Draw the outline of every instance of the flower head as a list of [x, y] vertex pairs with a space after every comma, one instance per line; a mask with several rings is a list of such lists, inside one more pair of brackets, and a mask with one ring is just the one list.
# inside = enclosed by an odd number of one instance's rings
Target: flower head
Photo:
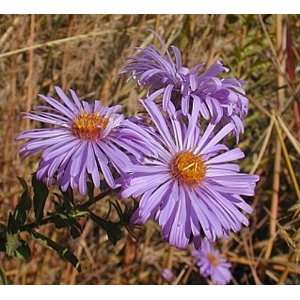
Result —
[[90, 176], [95, 186], [99, 188], [102, 177], [112, 189], [117, 187], [113, 173], [123, 173], [131, 163], [130, 153], [138, 156], [138, 150], [129, 144], [135, 141], [136, 146], [144, 143], [130, 130], [124, 125], [125, 121], [123, 116], [120, 112], [122, 106], [103, 107], [100, 101], [89, 102], [80, 100], [74, 91], [70, 90], [70, 96], [67, 95], [57, 86], [56, 91], [60, 99], [57, 100], [49, 96], [40, 95], [47, 105], [39, 106], [36, 111], [24, 114], [26, 118], [41, 122], [51, 126], [45, 128], [29, 130], [19, 134], [18, 139], [27, 139], [20, 151], [21, 156], [28, 156], [42, 151], [42, 156], [37, 173], [37, 178], [50, 184], [56, 179], [63, 191], [70, 187], [79, 189], [81, 194], [86, 194], [88, 176]]
[[[234, 78], [222, 78], [220, 74], [229, 70], [220, 62], [216, 62], [205, 71], [201, 64], [195, 66], [194, 68], [190, 69], [182, 65], [182, 57], [179, 49], [172, 45], [166, 55], [161, 54], [153, 45], [140, 49], [136, 56], [132, 57], [124, 68], [123, 73], [129, 73], [136, 79], [139, 85], [149, 88], [148, 99], [155, 100], [162, 98], [163, 110], [174, 112], [181, 105], [182, 111], [186, 116], [191, 110], [193, 101], [199, 101], [200, 113], [203, 118], [209, 120], [213, 123], [221, 122], [222, 124], [230, 122], [234, 123], [234, 131], [237, 136], [244, 131], [243, 120], [248, 112], [248, 100], [242, 86], [242, 82]], [[172, 53], [175, 60], [171, 58]]]
[[226, 284], [230, 282], [232, 276], [230, 270], [231, 264], [227, 262], [225, 258], [222, 256], [218, 250], [214, 248], [213, 244], [205, 238], [201, 241], [201, 245], [200, 249], [193, 249], [192, 253], [196, 261], [196, 264], [199, 268], [200, 273], [205, 277], [210, 277], [213, 283], [218, 284]]
[[192, 114], [187, 117], [182, 116], [178, 111], [176, 115], [164, 115], [153, 101], [147, 99], [142, 102], [154, 125], [148, 129], [135, 124], [131, 124], [139, 134], [145, 138], [154, 155], [145, 154], [145, 159], [132, 165], [130, 173], [126, 178], [126, 185], [122, 193], [123, 197], [133, 196], [139, 200], [139, 206], [133, 217], [134, 222], [144, 223], [150, 218], [155, 219], [162, 228], [163, 237], [171, 244], [181, 248], [186, 247], [189, 242], [198, 236], [205, 236], [212, 240], [226, 236], [231, 231], [236, 232], [241, 229], [241, 224], [248, 225], [248, 220], [242, 211], [249, 213], [253, 210], [241, 197], [241, 195], [253, 196], [257, 176], [240, 173], [238, 165], [231, 162], [244, 157], [243, 152], [237, 148], [231, 150], [219, 142], [234, 129], [234, 125], [230, 123], [223, 127], [218, 133], [214, 134], [213, 131], [216, 125], [211, 123], [207, 127], [203, 133], [198, 125], [199, 102], [194, 102]]

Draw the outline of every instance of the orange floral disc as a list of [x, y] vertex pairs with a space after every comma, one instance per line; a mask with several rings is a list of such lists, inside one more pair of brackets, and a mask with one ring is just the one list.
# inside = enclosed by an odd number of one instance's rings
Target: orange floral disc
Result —
[[72, 131], [74, 135], [81, 139], [86, 140], [97, 140], [101, 135], [102, 130], [105, 129], [108, 123], [109, 119], [101, 116], [100, 115], [99, 113], [88, 113], [84, 112], [76, 117], [72, 125]]
[[203, 179], [205, 177], [206, 169], [205, 165], [201, 157], [193, 154], [192, 152], [181, 152], [174, 158], [171, 164], [171, 171], [174, 177], [178, 178], [179, 180], [188, 185], [194, 185], [200, 183]]
[[207, 258], [210, 263], [213, 267], [217, 267], [218, 266], [220, 262], [218, 257], [210, 253], [208, 253], [207, 256]]

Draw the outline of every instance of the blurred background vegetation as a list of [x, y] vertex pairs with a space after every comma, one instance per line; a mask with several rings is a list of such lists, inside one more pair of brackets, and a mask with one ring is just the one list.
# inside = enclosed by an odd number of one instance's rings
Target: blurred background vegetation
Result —
[[[300, 198], [299, 184], [300, 172], [300, 64], [300, 16], [265, 15], [62, 15], [1, 15], [0, 23], [0, 222], [7, 220], [8, 212], [16, 206], [20, 191], [17, 176], [24, 177], [27, 181], [37, 165], [37, 159], [21, 161], [15, 137], [22, 130], [34, 125], [22, 119], [21, 112], [28, 111], [39, 102], [38, 93], [53, 94], [53, 85], [76, 89], [83, 98], [100, 99], [106, 104], [122, 103], [127, 114], [137, 112], [137, 99], [142, 95], [134, 83], [119, 75], [119, 71], [126, 61], [127, 57], [134, 54], [137, 47], [154, 43], [159, 46], [148, 29], [153, 29], [169, 44], [174, 44], [182, 50], [185, 64], [189, 66], [202, 62], [209, 65], [219, 58], [231, 69], [229, 76], [235, 76], [246, 81], [246, 90], [250, 100], [250, 111], [246, 123], [246, 131], [240, 142], [240, 147], [248, 154], [242, 163], [242, 170], [261, 175], [255, 198], [246, 199], [253, 205], [254, 212], [250, 218], [251, 224], [238, 235], [233, 235], [221, 245], [223, 252], [232, 263], [233, 284], [300, 284], [300, 228], [299, 224]], [[33, 259], [27, 263], [0, 255], [0, 266], [11, 283], [30, 284], [159, 284], [165, 283], [160, 274], [163, 268], [171, 268], [175, 275], [174, 284], [203, 284], [207, 282], [198, 274], [188, 251], [179, 251], [162, 242], [157, 225], [151, 222], [139, 230], [136, 241], [127, 234], [114, 247], [108, 240], [106, 235], [88, 221], [80, 238], [72, 240], [64, 230], [58, 231], [49, 225], [41, 230], [55, 240], [71, 248], [81, 260], [83, 270], [80, 274], [50, 250], [32, 242]], [[107, 212], [108, 206], [104, 200], [94, 207], [100, 214]], [[46, 205], [48, 209], [53, 205], [50, 200]]]

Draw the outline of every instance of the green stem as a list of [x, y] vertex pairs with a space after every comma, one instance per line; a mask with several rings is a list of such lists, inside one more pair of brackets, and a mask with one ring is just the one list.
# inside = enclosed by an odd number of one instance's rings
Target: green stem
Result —
[[[56, 213], [46, 217], [38, 222], [34, 222], [24, 225], [19, 228], [19, 232], [29, 231], [39, 227], [50, 223], [57, 217], [62, 213]], [[109, 189], [92, 198], [88, 200], [84, 203], [78, 206], [73, 207], [76, 211], [85, 212], [88, 214], [87, 209], [92, 205], [99, 201], [111, 193], [111, 189]]]

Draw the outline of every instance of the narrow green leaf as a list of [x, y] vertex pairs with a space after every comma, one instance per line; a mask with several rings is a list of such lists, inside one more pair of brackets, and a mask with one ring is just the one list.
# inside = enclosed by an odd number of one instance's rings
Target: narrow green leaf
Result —
[[7, 232], [6, 231], [6, 227], [2, 224], [0, 222], [0, 252], [5, 252], [6, 250], [6, 236]]
[[25, 221], [26, 221], [27, 213], [30, 210], [31, 206], [31, 200], [28, 191], [24, 191], [21, 196], [19, 203], [16, 208], [14, 214], [14, 219], [17, 227], [24, 225]]
[[20, 259], [27, 261], [29, 261], [31, 257], [31, 250], [27, 243], [25, 241], [21, 240], [21, 244], [16, 250], [16, 254], [14, 255]]
[[0, 267], [0, 285], [7, 285], [8, 283], [4, 270]]
[[74, 199], [73, 190], [69, 187], [66, 192], [62, 191], [61, 192], [63, 196], [63, 205], [64, 209], [66, 209], [68, 211], [72, 209], [74, 205]]
[[24, 179], [20, 178], [18, 178], [23, 188], [23, 191], [18, 204], [15, 209], [13, 216], [9, 216], [8, 228], [11, 233], [16, 233], [18, 230], [20, 226], [24, 225], [26, 220], [28, 211], [31, 209], [31, 199], [28, 187]]
[[17, 176], [18, 179], [22, 186], [24, 191], [27, 190], [28, 191], [29, 190], [28, 186], [26, 182], [23, 178]]
[[115, 223], [108, 221], [105, 220], [90, 212], [91, 219], [106, 232], [109, 240], [115, 245], [122, 237], [122, 232], [119, 223]]
[[36, 174], [34, 174], [32, 178], [32, 183], [34, 195], [33, 198], [33, 204], [36, 221], [39, 222], [43, 217], [43, 212], [44, 208], [49, 192], [47, 187], [44, 183], [40, 181], [36, 178]]
[[7, 229], [8, 233], [16, 233], [17, 231], [17, 227], [16, 229], [14, 217], [12, 213], [12, 212], [9, 213], [8, 222]]
[[67, 261], [72, 264], [75, 269], [79, 272], [81, 271], [81, 267], [79, 262], [76, 256], [68, 249], [60, 245], [42, 234], [35, 231], [31, 231], [33, 237], [37, 240], [41, 242], [44, 246], [48, 247], [56, 252], [59, 256]]
[[88, 197], [90, 200], [94, 199], [94, 184], [92, 182], [88, 181], [87, 183]]

